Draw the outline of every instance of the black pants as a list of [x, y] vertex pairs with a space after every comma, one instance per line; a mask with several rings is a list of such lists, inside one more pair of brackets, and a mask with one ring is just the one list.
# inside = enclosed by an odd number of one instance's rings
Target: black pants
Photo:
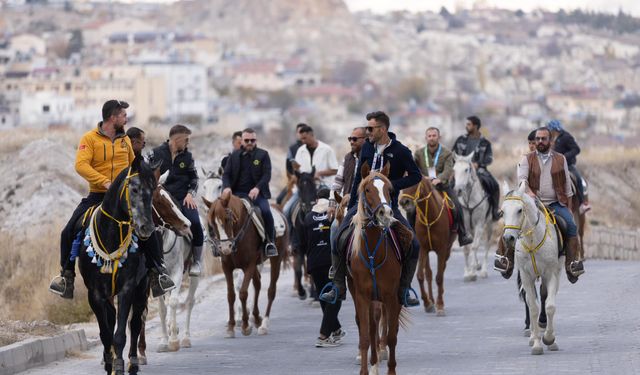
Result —
[[71, 250], [73, 240], [77, 234], [78, 225], [78, 221], [90, 207], [102, 203], [105, 196], [105, 193], [90, 192], [88, 196], [82, 199], [80, 203], [74, 211], [68, 222], [62, 230], [60, 242], [60, 260], [61, 268], [64, 269], [74, 270], [75, 266], [75, 262], [70, 260]]
[[[321, 335], [328, 337], [335, 331], [341, 328], [341, 325], [338, 319], [338, 315], [340, 310], [342, 301], [339, 298], [336, 303], [332, 304], [320, 301], [321, 307], [323, 312], [323, 316], [320, 331]], [[329, 266], [317, 268], [310, 272], [314, 282], [318, 294], [326, 284], [331, 281], [328, 278]]]
[[145, 256], [145, 264], [148, 270], [156, 267], [164, 263], [162, 249], [161, 240], [161, 236], [158, 231], [154, 231], [150, 237], [145, 240], [139, 239], [138, 245], [140, 249]]
[[575, 164], [573, 164], [568, 166], [570, 173], [574, 174], [576, 178], [576, 185], [577, 195], [580, 203], [584, 203], [584, 187], [582, 181], [582, 177]]
[[498, 183], [492, 174], [485, 168], [479, 168], [477, 171], [478, 176], [480, 177], [480, 181], [483, 187], [488, 194], [488, 198], [491, 208], [494, 212], [499, 209], [500, 193], [500, 188]]

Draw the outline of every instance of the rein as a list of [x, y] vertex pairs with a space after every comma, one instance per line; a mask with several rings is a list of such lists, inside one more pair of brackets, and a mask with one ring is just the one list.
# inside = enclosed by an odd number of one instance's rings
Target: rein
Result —
[[[432, 196], [435, 200], [432, 189], [426, 196], [420, 197], [422, 191], [423, 181], [421, 181], [416, 192], [412, 195], [403, 193], [400, 198], [408, 198], [413, 201], [416, 208], [416, 219], [427, 228], [428, 240], [430, 250], [433, 250], [431, 231], [432, 226], [439, 221], [444, 211], [445, 205], [452, 209], [451, 200], [446, 192], [443, 192], [443, 203], [437, 216], [433, 221], [429, 222], [429, 202]], [[420, 207], [420, 203], [424, 201], [425, 202], [423, 211]]]
[[[246, 218], [241, 228], [237, 234], [233, 238], [229, 238], [221, 240], [215, 236], [211, 236], [212, 238], [211, 243], [219, 249], [222, 243], [227, 242], [231, 242], [232, 255], [233, 254], [237, 253], [237, 243], [244, 235], [251, 221], [251, 217], [254, 211], [253, 205], [250, 210], [248, 210]], [[237, 218], [231, 209], [227, 207], [224, 212], [227, 214], [226, 219], [227, 220], [232, 222], [232, 229], [234, 223], [237, 223]]]

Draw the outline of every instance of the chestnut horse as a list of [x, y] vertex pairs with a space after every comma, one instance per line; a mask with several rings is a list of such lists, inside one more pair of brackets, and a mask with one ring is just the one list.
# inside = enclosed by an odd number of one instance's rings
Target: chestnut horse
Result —
[[[447, 206], [453, 204], [446, 201], [441, 193], [435, 189], [428, 178], [423, 177], [420, 183], [404, 190], [400, 200], [401, 205], [408, 211], [416, 211], [415, 231], [420, 247], [419, 264], [417, 275], [424, 304], [425, 311], [429, 313], [436, 312], [437, 316], [444, 316], [445, 312], [443, 296], [444, 292], [444, 274], [446, 267], [446, 263], [450, 256], [452, 246], [456, 238], [456, 233], [451, 231]], [[436, 282], [438, 289], [438, 297], [434, 299], [432, 284], [432, 270], [430, 266], [429, 253], [434, 252], [437, 256], [437, 265]], [[426, 274], [428, 294], [424, 284]]]
[[390, 195], [391, 184], [387, 177], [389, 170], [388, 163], [381, 173], [371, 171], [365, 162], [361, 171], [363, 179], [358, 189], [359, 198], [357, 211], [352, 221], [354, 228], [351, 253], [349, 257], [352, 288], [350, 290], [355, 303], [357, 325], [358, 323], [361, 374], [368, 374], [367, 351], [371, 347], [371, 357], [370, 361], [372, 373], [378, 373], [378, 340], [382, 309], [386, 312], [388, 330], [387, 343], [389, 349], [388, 374], [395, 374], [396, 361], [395, 354], [398, 329], [401, 322], [401, 307], [398, 296], [402, 266], [400, 261], [396, 256], [390, 232], [392, 226], [396, 221], [393, 217]]
[[234, 285], [233, 271], [240, 268], [244, 274], [239, 293], [242, 310], [242, 322], [241, 333], [246, 336], [251, 334], [252, 329], [249, 323], [249, 316], [247, 306], [248, 290], [251, 281], [254, 287], [254, 302], [252, 314], [259, 334], [267, 334], [271, 309], [276, 293], [276, 286], [280, 273], [280, 267], [288, 255], [288, 230], [281, 236], [276, 238], [276, 246], [280, 255], [270, 258], [270, 282], [268, 292], [268, 302], [264, 319], [260, 315], [258, 307], [258, 300], [261, 287], [261, 275], [257, 267], [264, 261], [261, 237], [241, 199], [231, 194], [227, 194], [220, 197], [208, 205], [207, 222], [211, 240], [219, 249], [221, 256], [222, 266], [227, 284], [227, 296], [229, 311], [229, 319], [227, 325], [227, 337], [231, 338], [235, 337], [235, 318], [234, 305], [236, 296]]

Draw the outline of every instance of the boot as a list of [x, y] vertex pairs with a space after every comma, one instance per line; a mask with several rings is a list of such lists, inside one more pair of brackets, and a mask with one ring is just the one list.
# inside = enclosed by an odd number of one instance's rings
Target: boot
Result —
[[582, 261], [578, 259], [579, 250], [578, 247], [578, 237], [570, 237], [566, 248], [565, 267], [566, 272], [568, 279], [571, 283], [575, 283], [578, 281], [578, 277], [585, 272]]
[[334, 303], [337, 299], [344, 300], [346, 299], [346, 284], [345, 280], [346, 276], [346, 261], [342, 259], [342, 257], [336, 254], [332, 254], [332, 268], [334, 273], [333, 278], [333, 283], [334, 287], [329, 291], [321, 294], [319, 297], [320, 300], [329, 303]]
[[202, 246], [194, 246], [192, 250], [192, 263], [190, 267], [189, 274], [189, 276], [195, 277], [199, 277], [200, 276], [202, 271], [201, 268]]
[[458, 229], [457, 228], [458, 236], [458, 242], [461, 247], [467, 245], [471, 244], [473, 241], [473, 236], [469, 234], [466, 230], [464, 223], [464, 220], [461, 209], [462, 208], [456, 207], [456, 218]]
[[493, 221], [498, 221], [502, 216], [502, 212], [499, 206], [500, 198], [500, 193], [498, 189], [496, 192], [495, 190], [491, 196], [492, 198], [491, 206], [492, 208], [492, 217]]
[[399, 297], [400, 299], [400, 303], [405, 307], [410, 307], [419, 306], [420, 304], [418, 299], [411, 295], [411, 282], [414, 276], [417, 267], [417, 263], [418, 259], [408, 258], [404, 260], [402, 270], [400, 282], [400, 293]]
[[55, 277], [52, 281], [49, 287], [49, 291], [55, 294], [57, 294], [66, 299], [73, 299], [74, 287], [75, 274], [74, 270], [62, 270], [60, 276]]
[[172, 279], [168, 275], [166, 269], [162, 264], [154, 268], [150, 268], [148, 272], [150, 289], [154, 298], [161, 296], [170, 291], [176, 288], [176, 286]]
[[500, 272], [505, 279], [509, 279], [512, 275], [514, 268], [514, 251], [505, 248], [504, 242], [501, 237], [498, 242], [498, 248], [495, 255], [494, 268], [495, 270]]

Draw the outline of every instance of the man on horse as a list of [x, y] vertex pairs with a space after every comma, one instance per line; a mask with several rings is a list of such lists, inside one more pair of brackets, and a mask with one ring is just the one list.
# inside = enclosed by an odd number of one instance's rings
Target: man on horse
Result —
[[[286, 170], [286, 175], [289, 180], [294, 174], [294, 170], [293, 163], [295, 160], [295, 156], [299, 147], [302, 146], [300, 129], [307, 125], [304, 123], [298, 123], [296, 126], [296, 141], [289, 146], [287, 153], [285, 162]], [[275, 201], [279, 205], [281, 205], [287, 194], [287, 186], [285, 186], [279, 194]]]
[[474, 152], [473, 162], [483, 187], [488, 195], [488, 199], [492, 210], [492, 216], [494, 221], [500, 218], [500, 213], [499, 204], [500, 196], [499, 185], [495, 179], [487, 169], [487, 166], [492, 163], [493, 158], [491, 142], [484, 137], [480, 132], [481, 122], [477, 116], [471, 116], [467, 118], [466, 127], [467, 134], [460, 136], [455, 142], [452, 148], [453, 152], [459, 155], [466, 156]]
[[221, 197], [226, 197], [232, 193], [237, 196], [250, 199], [260, 210], [265, 227], [265, 245], [264, 250], [267, 257], [273, 257], [278, 256], [278, 251], [274, 243], [275, 239], [275, 232], [274, 221], [268, 200], [271, 196], [269, 188], [269, 184], [271, 177], [271, 164], [269, 153], [265, 150], [257, 147], [257, 135], [253, 129], [249, 128], [242, 131], [242, 138], [243, 144], [240, 149], [233, 152], [230, 156], [223, 175], [223, 191]]
[[589, 211], [591, 207], [585, 194], [582, 176], [576, 166], [576, 156], [580, 153], [581, 149], [576, 142], [574, 137], [568, 132], [564, 128], [559, 120], [554, 119], [547, 123], [547, 128], [550, 129], [553, 141], [553, 149], [554, 151], [564, 155], [567, 161], [569, 170], [575, 177], [576, 183], [575, 182], [578, 199], [580, 203], [579, 211], [581, 214]]
[[232, 151], [227, 154], [221, 161], [221, 167], [224, 172], [225, 168], [229, 158], [233, 152], [241, 148], [242, 144], [242, 131], [237, 131], [232, 134]]
[[[567, 224], [567, 238], [565, 265], [566, 274], [571, 283], [577, 282], [579, 276], [585, 272], [582, 262], [579, 258], [579, 253], [577, 233], [577, 228], [570, 209], [572, 193], [567, 160], [563, 155], [551, 150], [551, 131], [545, 127], [536, 130], [536, 150], [524, 156], [517, 166], [518, 181], [525, 181], [530, 189], [529, 194], [539, 199], [541, 203], [551, 209], [555, 215], [561, 217]], [[507, 273], [513, 272], [513, 249], [506, 249], [507, 256], [498, 256], [496, 267], [500, 272]]]
[[170, 171], [164, 183], [165, 189], [177, 200], [182, 212], [191, 222], [192, 240], [192, 263], [190, 267], [190, 276], [199, 276], [201, 272], [201, 261], [204, 236], [196, 203], [194, 199], [198, 188], [198, 175], [193, 157], [188, 148], [191, 132], [186, 126], [178, 124], [173, 126], [170, 131], [168, 140], [154, 149], [150, 159], [152, 164], [160, 162], [160, 174]]
[[[76, 235], [80, 229], [77, 224], [80, 219], [90, 207], [101, 204], [108, 188], [121, 171], [129, 167], [135, 158], [135, 154], [130, 140], [124, 132], [124, 127], [127, 122], [127, 116], [126, 109], [130, 106], [127, 102], [116, 100], [109, 100], [102, 106], [102, 115], [103, 121], [99, 122], [96, 128], [85, 133], [80, 140], [76, 155], [75, 168], [78, 174], [89, 183], [89, 195], [81, 200], [61, 234], [60, 245], [60, 253], [61, 275], [53, 279], [49, 287], [50, 291], [67, 299], [73, 299], [75, 272], [75, 259], [71, 259], [72, 255], [72, 248], [80, 246], [81, 237]], [[150, 258], [155, 256], [160, 259], [155, 268], [151, 268], [150, 272], [158, 272], [151, 278], [152, 282], [158, 282], [161, 290], [166, 291], [176, 287], [164, 270], [161, 250], [154, 248], [152, 241], [148, 244], [146, 253]]]
[[[366, 163], [371, 166], [371, 171], [380, 171], [386, 163], [390, 163], [389, 179], [394, 187], [391, 193], [391, 206], [394, 217], [399, 222], [394, 225], [404, 225], [406, 229], [412, 231], [410, 224], [401, 214], [398, 208], [398, 197], [401, 190], [419, 183], [421, 179], [420, 171], [413, 158], [410, 150], [396, 139], [395, 134], [388, 131], [390, 124], [389, 116], [381, 110], [367, 114], [366, 118], [368, 122], [366, 129], [368, 140], [363, 144], [355, 173], [355, 179], [352, 186], [348, 211], [337, 233], [342, 232], [351, 225], [351, 221], [357, 210], [358, 196], [358, 188], [362, 178], [361, 173], [362, 165]], [[399, 300], [406, 306], [419, 306], [419, 301], [409, 295], [412, 280], [416, 269], [419, 252], [419, 245], [414, 235], [410, 249], [404, 249], [402, 272], [400, 283]], [[344, 300], [346, 293], [345, 279], [346, 275], [346, 259], [345, 249], [340, 249], [335, 242], [332, 246], [332, 268], [335, 273], [333, 277], [334, 289], [320, 296], [321, 300], [331, 302], [338, 297]]]
[[[457, 226], [459, 246], [464, 246], [473, 242], [473, 236], [466, 231], [462, 212], [462, 208], [456, 195], [453, 191], [451, 184], [454, 174], [453, 166], [454, 160], [452, 152], [440, 144], [440, 132], [438, 128], [434, 127], [430, 127], [425, 131], [426, 146], [417, 150], [414, 154], [414, 158], [423, 175], [429, 177], [433, 186], [440, 192], [445, 192], [455, 205], [454, 215]], [[410, 223], [415, 227], [415, 211], [409, 218]]]

